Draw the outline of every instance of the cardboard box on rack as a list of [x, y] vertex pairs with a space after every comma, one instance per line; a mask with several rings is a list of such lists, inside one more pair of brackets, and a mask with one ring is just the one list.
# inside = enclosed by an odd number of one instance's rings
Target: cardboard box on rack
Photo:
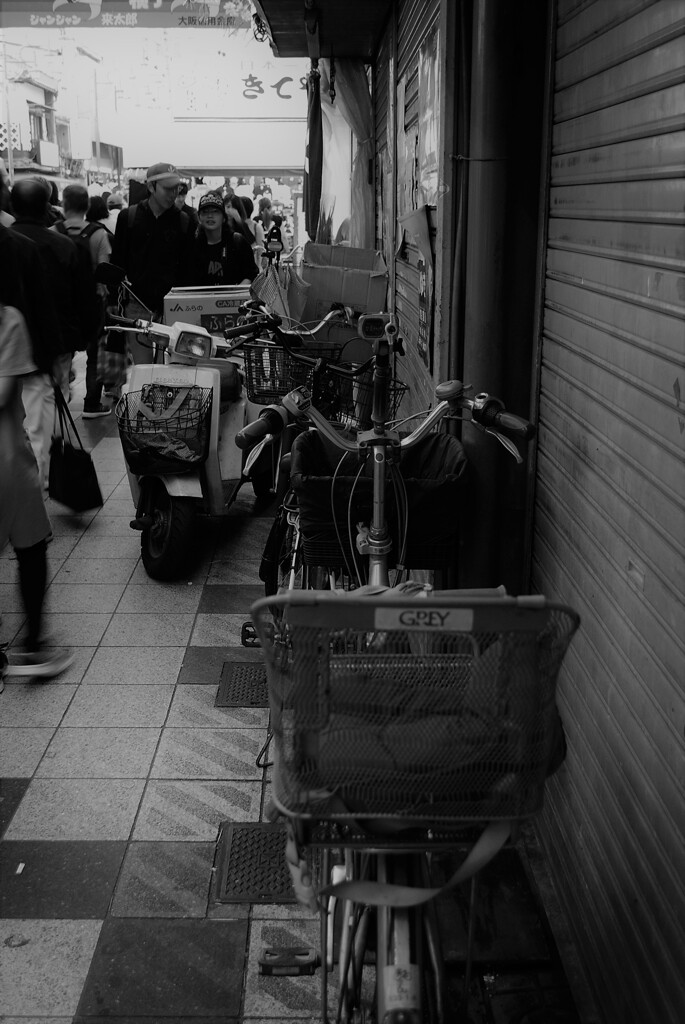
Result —
[[202, 326], [211, 333], [219, 333], [226, 328], [236, 326], [240, 305], [251, 298], [249, 287], [239, 286], [173, 288], [164, 298], [163, 316], [165, 324], [171, 324], [177, 321]]
[[305, 282], [310, 285], [301, 319], [306, 323], [321, 320], [330, 309], [333, 302], [340, 302], [352, 308], [356, 313], [385, 311], [388, 279], [387, 265], [381, 253], [375, 250], [341, 246], [333, 246], [309, 242], [305, 245], [300, 272]]

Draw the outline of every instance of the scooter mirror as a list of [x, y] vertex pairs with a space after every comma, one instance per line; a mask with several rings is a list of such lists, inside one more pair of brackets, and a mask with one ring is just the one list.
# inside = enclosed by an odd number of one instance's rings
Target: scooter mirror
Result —
[[98, 265], [95, 270], [95, 280], [99, 283], [105, 284], [109, 288], [115, 288], [125, 279], [125, 269], [107, 262], [103, 262]]

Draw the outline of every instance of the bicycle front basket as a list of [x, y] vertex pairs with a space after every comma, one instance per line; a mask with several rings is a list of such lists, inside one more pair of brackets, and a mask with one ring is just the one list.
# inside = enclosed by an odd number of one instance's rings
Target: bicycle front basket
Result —
[[212, 389], [195, 386], [185, 387], [164, 383], [152, 383], [144, 386], [141, 390], [124, 394], [118, 402], [115, 410], [119, 432], [127, 463], [133, 473], [176, 474], [191, 471], [206, 460], [208, 447], [212, 401]]
[[[245, 344], [243, 348], [246, 393], [249, 401], [261, 405], [276, 403], [296, 387], [305, 386], [311, 389], [314, 375], [314, 367], [298, 362], [285, 348], [265, 342], [256, 341]], [[305, 345], [301, 350], [302, 354], [316, 358], [324, 357], [331, 362], [336, 362], [340, 353], [340, 346]]]

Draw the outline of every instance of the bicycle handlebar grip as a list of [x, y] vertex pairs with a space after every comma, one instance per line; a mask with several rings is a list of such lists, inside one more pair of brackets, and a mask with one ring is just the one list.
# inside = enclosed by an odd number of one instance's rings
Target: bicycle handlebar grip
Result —
[[536, 428], [534, 424], [506, 411], [502, 411], [495, 415], [495, 427], [504, 434], [514, 438], [519, 438], [523, 440], [529, 440], [535, 436]]
[[239, 449], [246, 450], [255, 447], [258, 442], [269, 434], [281, 434], [288, 416], [280, 406], [268, 406], [260, 412], [258, 419], [249, 424], [235, 435], [235, 444]]
[[221, 333], [223, 338], [227, 340], [240, 337], [252, 337], [264, 330], [267, 325], [263, 317], [262, 319], [248, 322], [224, 329]]
[[117, 325], [134, 328], [138, 325], [138, 320], [120, 316], [108, 312], [107, 319], [107, 324], [113, 325]]

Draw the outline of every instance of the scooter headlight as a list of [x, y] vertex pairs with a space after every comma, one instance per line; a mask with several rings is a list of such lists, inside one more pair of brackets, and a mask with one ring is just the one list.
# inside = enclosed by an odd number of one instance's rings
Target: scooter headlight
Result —
[[198, 334], [188, 331], [182, 331], [179, 335], [176, 342], [175, 349], [176, 353], [183, 355], [188, 355], [197, 358], [210, 358], [211, 354], [212, 342], [209, 336]]

